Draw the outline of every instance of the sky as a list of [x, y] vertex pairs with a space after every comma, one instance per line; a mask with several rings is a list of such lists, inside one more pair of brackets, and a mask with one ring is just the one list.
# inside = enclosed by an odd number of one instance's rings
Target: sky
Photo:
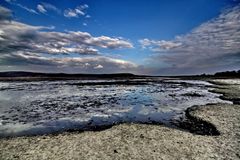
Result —
[[180, 75], [210, 73], [229, 70], [236, 70], [240, 69], [240, 0], [234, 0], [140, 0], [33, 0], [0, 0], [0, 71], [23, 71], [46, 72], [83, 73], [116, 73], [125, 72], [137, 74], [160, 75]]

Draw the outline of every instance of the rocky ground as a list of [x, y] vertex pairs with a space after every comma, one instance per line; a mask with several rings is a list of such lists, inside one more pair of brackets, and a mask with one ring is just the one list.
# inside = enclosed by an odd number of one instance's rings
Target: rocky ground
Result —
[[221, 98], [225, 100], [229, 100], [233, 102], [235, 104], [240, 104], [240, 95], [239, 97], [240, 91], [240, 79], [231, 80], [227, 79], [222, 79], [218, 80], [213, 80], [209, 82], [216, 84], [218, 86], [214, 88], [216, 89], [211, 90], [213, 91], [211, 92], [220, 93], [224, 95]]
[[[206, 122], [213, 125], [221, 135], [215, 136], [198, 135], [184, 130], [170, 128], [159, 125], [129, 124], [122, 124], [103, 131], [96, 132], [66, 133], [55, 135], [28, 137], [20, 137], [0, 140], [0, 159], [74, 159], [169, 159], [240, 159], [240, 105], [235, 104], [233, 105], [225, 104], [205, 105], [207, 106], [192, 107], [188, 112], [189, 116], [193, 117], [199, 121]], [[240, 99], [240, 92], [237, 92], [237, 88], [239, 88], [239, 84], [234, 84], [220, 83], [215, 90], [216, 92], [224, 93], [224, 98], [232, 100]]]

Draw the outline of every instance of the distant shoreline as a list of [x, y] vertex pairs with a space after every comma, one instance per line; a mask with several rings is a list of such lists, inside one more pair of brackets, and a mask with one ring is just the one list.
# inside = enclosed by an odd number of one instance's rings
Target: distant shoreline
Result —
[[137, 75], [130, 73], [122, 73], [102, 74], [78, 74], [58, 73], [45, 73], [35, 72], [15, 71], [10, 71], [8, 72], [0, 72], [0, 81], [39, 81], [48, 80], [52, 81], [57, 80], [84, 80], [105, 79], [136, 79], [157, 78], [168, 78], [189, 79], [209, 79], [213, 78], [217, 79], [224, 78], [222, 79], [229, 78], [240, 78], [240, 71], [233, 71], [219, 72], [212, 75], [207, 74], [197, 75], [188, 75], [168, 76], [162, 76], [142, 75]]

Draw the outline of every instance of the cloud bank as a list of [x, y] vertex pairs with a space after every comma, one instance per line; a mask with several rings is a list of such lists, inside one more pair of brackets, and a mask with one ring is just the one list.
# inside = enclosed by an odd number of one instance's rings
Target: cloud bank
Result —
[[76, 57], [67, 57], [63, 58], [53, 57], [45, 57], [40, 55], [36, 53], [28, 52], [23, 52], [25, 53], [19, 51], [13, 54], [10, 54], [1, 56], [0, 61], [1, 64], [7, 66], [19, 66], [19, 69], [30, 70], [42, 71], [45, 69], [49, 69], [46, 71], [55, 72], [59, 72], [82, 73], [104, 73], [109, 72], [107, 73], [122, 72], [126, 72], [130, 70], [134, 70], [137, 69], [138, 65], [128, 61], [113, 58], [102, 56]]
[[[148, 69], [152, 72], [159, 74], [174, 74], [183, 73], [181, 74], [193, 73], [214, 72], [219, 70], [234, 69], [240, 68], [240, 5], [230, 8], [223, 11], [218, 17], [211, 20], [202, 24], [194, 29], [189, 33], [185, 35], [178, 36], [173, 40], [169, 41], [161, 40], [155, 40], [145, 39], [139, 40], [142, 47], [156, 53], [156, 55], [149, 59], [151, 64], [155, 64], [157, 66], [152, 66]], [[158, 64], [162, 64], [164, 63], [166, 67], [159, 67]]]
[[91, 35], [90, 33], [78, 31], [73, 31], [59, 32], [53, 31], [54, 27], [38, 26], [34, 26], [15, 21], [11, 19], [11, 11], [8, 9], [0, 6], [0, 66], [18, 66], [22, 68], [26, 67], [30, 68], [35, 66], [38, 69], [50, 67], [49, 69], [53, 68], [60, 71], [63, 69], [67, 69], [76, 72], [100, 72], [96, 70], [112, 72], [118, 72], [135, 68], [138, 66], [131, 62], [104, 56], [98, 51], [102, 48], [111, 50], [115, 49], [128, 48], [133, 48], [133, 45], [128, 41], [121, 38], [114, 38], [106, 36], [102, 36], [96, 37]]

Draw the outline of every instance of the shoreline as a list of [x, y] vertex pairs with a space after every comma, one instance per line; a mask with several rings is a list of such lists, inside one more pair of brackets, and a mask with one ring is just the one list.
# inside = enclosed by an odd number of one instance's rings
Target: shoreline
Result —
[[[142, 124], [121, 124], [113, 126], [111, 128], [101, 131], [87, 131], [78, 133], [74, 132], [70, 133], [63, 133], [55, 135], [51, 135], [28, 137], [20, 137], [5, 139], [0, 139], [0, 159], [65, 159], [68, 157], [72, 157], [69, 159], [113, 159], [131, 159], [129, 158], [138, 159], [156, 158], [159, 159], [177, 159], [181, 154], [181, 158], [190, 159], [225, 159], [239, 159], [240, 157], [238, 151], [240, 147], [239, 141], [240, 137], [239, 133], [240, 129], [240, 110], [239, 105], [231, 104], [214, 104], [210, 105], [189, 107], [186, 111], [186, 115], [192, 121], [186, 125], [193, 126], [198, 129], [205, 128], [206, 125], [213, 127], [213, 132], [210, 132], [210, 136], [199, 135], [181, 130], [160, 125]], [[226, 87], [227, 84], [222, 84], [224, 89], [219, 92], [228, 98], [232, 96], [239, 97], [239, 92], [236, 92], [231, 88]], [[195, 121], [199, 123], [199, 126], [192, 122]], [[131, 151], [126, 151], [126, 148]], [[70, 152], [72, 154], [66, 154]]]

